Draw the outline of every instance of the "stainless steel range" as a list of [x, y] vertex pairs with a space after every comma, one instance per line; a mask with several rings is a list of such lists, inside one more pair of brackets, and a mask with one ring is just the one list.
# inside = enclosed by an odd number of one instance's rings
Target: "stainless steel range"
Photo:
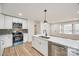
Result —
[[20, 23], [13, 23], [13, 27], [12, 25], [13, 29], [13, 34], [12, 32], [13, 38], [13, 45], [20, 43], [24, 42], [23, 41], [23, 35], [22, 28], [22, 24]]

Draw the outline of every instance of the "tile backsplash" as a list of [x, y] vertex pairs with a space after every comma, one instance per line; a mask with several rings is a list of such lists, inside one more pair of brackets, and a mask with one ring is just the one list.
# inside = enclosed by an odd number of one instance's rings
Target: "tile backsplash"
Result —
[[[8, 34], [12, 34], [13, 29], [0, 29], [0, 35]], [[23, 29], [23, 33], [28, 33], [28, 29]]]
[[12, 29], [0, 29], [0, 35], [9, 34], [13, 33], [12, 32]]

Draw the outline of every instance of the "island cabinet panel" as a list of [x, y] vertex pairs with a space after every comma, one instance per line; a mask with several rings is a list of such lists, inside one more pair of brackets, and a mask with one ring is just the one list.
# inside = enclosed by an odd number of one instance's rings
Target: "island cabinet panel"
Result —
[[42, 38], [36, 37], [33, 36], [32, 43], [32, 47], [39, 51], [42, 55], [48, 56], [48, 41], [46, 41], [46, 40]]
[[66, 56], [67, 54], [67, 48], [65, 46], [54, 43], [50, 42], [46, 40], [44, 39], [46, 38], [42, 38], [33, 36], [32, 41], [32, 47], [39, 51], [40, 53], [46, 56]]
[[64, 46], [63, 46], [56, 44], [49, 44], [48, 48], [49, 46], [49, 53], [47, 53], [51, 56], [66, 56], [67, 54], [67, 48]]
[[41, 46], [40, 44], [41, 48], [41, 53], [47, 56], [48, 54], [48, 41], [42, 38], [41, 39], [40, 43], [41, 41]]

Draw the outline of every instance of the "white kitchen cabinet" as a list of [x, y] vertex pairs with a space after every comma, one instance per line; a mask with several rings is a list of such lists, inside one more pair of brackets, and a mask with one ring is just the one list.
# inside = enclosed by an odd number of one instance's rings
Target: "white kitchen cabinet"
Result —
[[41, 41], [38, 36], [37, 38], [36, 36], [35, 41], [36, 45], [36, 49], [41, 53]]
[[4, 49], [4, 41], [0, 40], [0, 56], [2, 56]]
[[43, 38], [35, 37], [33, 35], [32, 46], [33, 47], [39, 51], [41, 53], [46, 56], [48, 55], [48, 41], [44, 40]]
[[33, 47], [36, 49], [41, 53], [41, 42], [38, 37], [34, 37], [33, 35], [32, 46]]
[[22, 23], [22, 19], [13, 17], [13, 22], [16, 23]]
[[68, 48], [68, 56], [79, 56], [79, 50], [78, 49]]
[[4, 35], [0, 35], [0, 56], [2, 56], [4, 49], [4, 45], [5, 41], [2, 39], [4, 39]]
[[4, 29], [4, 15], [0, 14], [0, 29]]
[[10, 33], [9, 35], [5, 35], [5, 40], [4, 38], [5, 44], [5, 49], [7, 47], [11, 47], [12, 45], [12, 35]]
[[48, 55], [48, 41], [44, 40], [46, 39], [41, 38], [41, 53], [45, 55]]
[[18, 18], [14, 18], [13, 16], [13, 22], [16, 23], [22, 23], [22, 27], [23, 29], [27, 29], [28, 28], [28, 24], [27, 20]]
[[23, 37], [23, 42], [27, 42], [28, 38], [28, 34], [25, 34], [24, 32]]
[[18, 18], [18, 23], [22, 23], [23, 25], [23, 19]]
[[22, 25], [23, 29], [27, 29], [28, 27], [28, 21], [24, 19], [23, 20], [23, 27]]
[[5, 29], [12, 29], [12, 17], [8, 16], [5, 16]]
[[37, 37], [34, 37], [33, 35], [32, 40], [32, 47], [36, 48], [36, 50], [38, 45], [37, 44], [38, 40], [37, 42]]

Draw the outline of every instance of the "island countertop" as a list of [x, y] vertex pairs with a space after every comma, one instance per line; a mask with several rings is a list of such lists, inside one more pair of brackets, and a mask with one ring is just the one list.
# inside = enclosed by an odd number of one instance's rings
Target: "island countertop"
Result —
[[[51, 38], [47, 39], [44, 39], [50, 42], [58, 44], [63, 45], [67, 47], [69, 47], [75, 49], [79, 49], [79, 42], [78, 42], [74, 40], [62, 38], [53, 36], [47, 36]], [[43, 35], [32, 35], [36, 37], [38, 37]], [[41, 37], [41, 38], [42, 38], [43, 37]]]

